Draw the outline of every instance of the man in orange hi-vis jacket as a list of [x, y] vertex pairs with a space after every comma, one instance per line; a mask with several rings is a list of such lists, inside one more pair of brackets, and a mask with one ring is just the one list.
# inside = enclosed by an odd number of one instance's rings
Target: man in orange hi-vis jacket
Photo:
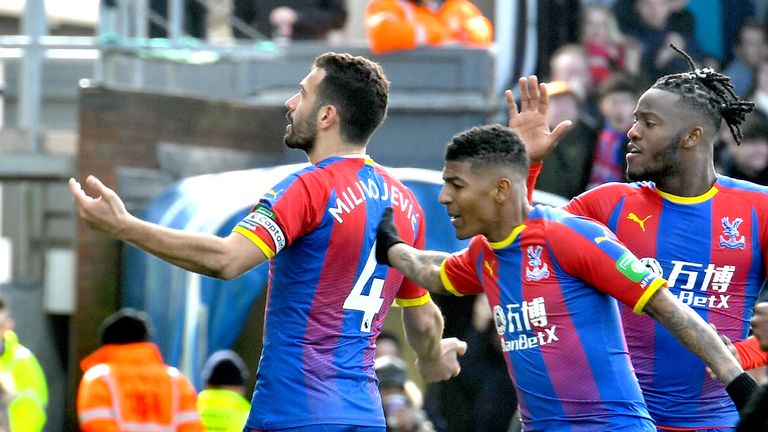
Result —
[[370, 47], [373, 52], [379, 54], [402, 50], [412, 49], [423, 46], [437, 46], [451, 44], [461, 44], [484, 47], [493, 42], [493, 27], [491, 23], [474, 4], [467, 0], [446, 0], [437, 11], [420, 0], [371, 0], [366, 7], [365, 24]]
[[165, 365], [157, 346], [149, 341], [150, 327], [145, 313], [125, 308], [108, 317], [100, 327], [102, 346], [82, 361], [81, 366], [85, 374], [80, 383], [77, 398], [77, 409], [81, 432], [112, 432], [134, 430], [156, 430], [180, 432], [197, 432], [203, 429], [196, 407], [197, 395], [189, 380], [175, 368]]

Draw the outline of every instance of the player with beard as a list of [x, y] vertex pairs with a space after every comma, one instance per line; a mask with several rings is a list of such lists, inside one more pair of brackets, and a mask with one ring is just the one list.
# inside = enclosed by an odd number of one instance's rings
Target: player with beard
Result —
[[[735, 96], [729, 78], [708, 68], [697, 70], [689, 56], [678, 50], [688, 60], [692, 71], [662, 77], [641, 96], [635, 111], [635, 122], [628, 133], [627, 176], [633, 183], [608, 183], [580, 195], [565, 206], [566, 211], [595, 219], [607, 225], [628, 248], [650, 268], [667, 279], [670, 292], [732, 340], [742, 340], [747, 337], [757, 296], [766, 278], [768, 259], [762, 248], [768, 243], [768, 188], [717, 174], [713, 162], [713, 149], [718, 130], [724, 120], [737, 142], [741, 139], [740, 125], [754, 105]], [[725, 388], [707, 374], [704, 363], [686, 350], [672, 335], [648, 317], [634, 314], [631, 309], [622, 306], [621, 313], [629, 351], [646, 403], [660, 431], [699, 431], [732, 430], [740, 417], [728, 394], [747, 393], [752, 384], [742, 375]], [[511, 127], [523, 135], [532, 163], [527, 187], [532, 190], [542, 160], [568, 125], [564, 123], [550, 132], [542, 116], [547, 112], [547, 90], [533, 77], [520, 79], [521, 103], [519, 112], [511, 93], [507, 92]]]
[[425, 240], [425, 217], [412, 192], [366, 154], [367, 141], [386, 115], [389, 84], [380, 67], [367, 59], [346, 54], [326, 53], [317, 57], [308, 75], [300, 82], [300, 91], [288, 100], [286, 146], [306, 152], [311, 164], [277, 183], [234, 228], [227, 238], [175, 230], [145, 222], [127, 213], [119, 197], [92, 175], [87, 178], [84, 191], [74, 178], [68, 182], [80, 214], [89, 225], [135, 245], [171, 263], [191, 271], [224, 279], [233, 278], [270, 259], [270, 276], [262, 353], [246, 431], [385, 431], [385, 422], [374, 369], [375, 341], [393, 301], [401, 305], [407, 339], [417, 354], [419, 369], [427, 381], [446, 379], [459, 373], [457, 354], [462, 354], [467, 345], [455, 339], [442, 340], [443, 318], [426, 291], [375, 260], [376, 225], [387, 206], [396, 208], [395, 220], [409, 245], [422, 248]]

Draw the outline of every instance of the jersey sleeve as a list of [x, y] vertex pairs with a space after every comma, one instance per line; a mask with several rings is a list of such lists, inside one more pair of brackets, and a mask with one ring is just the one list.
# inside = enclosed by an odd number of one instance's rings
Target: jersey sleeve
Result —
[[749, 336], [751, 337], [739, 342], [733, 344], [737, 352], [739, 362], [745, 370], [749, 370], [768, 365], [768, 352], [763, 351], [760, 347], [759, 342], [755, 336]]
[[307, 175], [300, 172], [288, 177], [269, 190], [243, 219], [233, 228], [233, 232], [243, 235], [262, 251], [268, 258], [272, 258], [281, 250], [317, 226], [322, 213], [321, 207], [327, 194], [323, 193], [326, 189], [320, 184], [312, 185]]
[[548, 236], [550, 247], [558, 262], [565, 272], [582, 280], [591, 286], [615, 298], [633, 309], [634, 313], [641, 313], [655, 292], [667, 285], [666, 280], [652, 272], [638, 259], [604, 226], [592, 220], [576, 217], [569, 217], [562, 223], [550, 224]]
[[528, 203], [532, 205], [533, 203], [533, 194], [535, 187], [537, 179], [540, 173], [543, 166], [543, 162], [536, 163], [530, 163], [529, 170], [526, 182], [527, 188]]
[[476, 255], [472, 251], [477, 238], [473, 238], [469, 247], [451, 255], [441, 264], [440, 277], [444, 288], [455, 296], [461, 296], [475, 294], [479, 294], [483, 292], [482, 286], [478, 278], [476, 268]]
[[[413, 282], [408, 278], [404, 277], [395, 299], [396, 303], [400, 306], [405, 307], [420, 306], [426, 304], [431, 300], [431, 296], [427, 290]], [[417, 228], [413, 247], [420, 250], [424, 250], [426, 233], [424, 215], [420, 207], [417, 212], [418, 216]], [[417, 202], [414, 197], [412, 202]]]

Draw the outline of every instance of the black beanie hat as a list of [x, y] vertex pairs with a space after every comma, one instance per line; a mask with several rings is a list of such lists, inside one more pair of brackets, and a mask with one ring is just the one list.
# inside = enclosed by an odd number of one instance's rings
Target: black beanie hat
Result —
[[106, 318], [101, 324], [99, 328], [99, 333], [102, 344], [124, 344], [149, 341], [151, 334], [151, 327], [148, 316], [145, 312], [130, 308], [123, 308]]
[[221, 350], [215, 352], [209, 357], [204, 366], [202, 373], [202, 378], [205, 386], [240, 386], [244, 385], [249, 376], [247, 369], [243, 361], [239, 355], [233, 351], [229, 350]]

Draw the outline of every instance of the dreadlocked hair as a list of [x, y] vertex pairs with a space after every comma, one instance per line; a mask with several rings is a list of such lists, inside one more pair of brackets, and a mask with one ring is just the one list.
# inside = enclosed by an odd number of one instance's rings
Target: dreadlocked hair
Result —
[[652, 87], [670, 92], [679, 95], [684, 106], [693, 110], [703, 115], [711, 121], [716, 130], [720, 128], [721, 118], [726, 122], [736, 143], [740, 144], [743, 138], [740, 126], [747, 116], [754, 108], [754, 102], [741, 100], [734, 92], [734, 87], [728, 76], [717, 72], [710, 68], [697, 68], [691, 57], [683, 51], [677, 48], [673, 43], [669, 46], [683, 56], [691, 68], [691, 72], [672, 74], [660, 77]]

